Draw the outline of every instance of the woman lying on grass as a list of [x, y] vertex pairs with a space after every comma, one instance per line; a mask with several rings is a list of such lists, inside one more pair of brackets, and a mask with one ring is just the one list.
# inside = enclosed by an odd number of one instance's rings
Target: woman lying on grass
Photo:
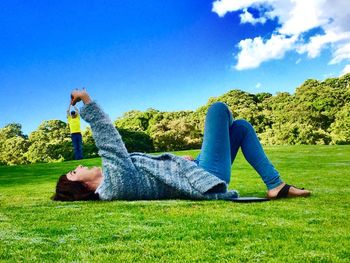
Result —
[[231, 167], [240, 146], [246, 159], [258, 173], [268, 188], [267, 197], [273, 199], [284, 197], [303, 197], [311, 195], [309, 191], [285, 184], [281, 179], [279, 174], [266, 156], [254, 130], [250, 123], [244, 120], [234, 120], [230, 111], [226, 104], [219, 102], [212, 104], [208, 110], [205, 122], [204, 136], [201, 151], [196, 160], [179, 157], [168, 153], [157, 156], [140, 153], [128, 153], [120, 135], [110, 120], [97, 103], [92, 101], [86, 90], [76, 90], [71, 95], [71, 104], [75, 105], [78, 101], [83, 101], [84, 105], [81, 111], [82, 118], [90, 124], [99, 154], [102, 158], [103, 169], [96, 167], [90, 169], [80, 165], [75, 169], [63, 175], [59, 178], [53, 200], [62, 201], [95, 200], [139, 200], [184, 198], [189, 199], [222, 199], [229, 200], [239, 196], [236, 190], [227, 190], [231, 175]]

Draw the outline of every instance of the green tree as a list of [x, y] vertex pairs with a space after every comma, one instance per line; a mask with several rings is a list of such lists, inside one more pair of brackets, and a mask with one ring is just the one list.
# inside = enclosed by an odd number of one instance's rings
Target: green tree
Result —
[[144, 112], [133, 110], [126, 113], [120, 118], [117, 119], [114, 124], [117, 128], [121, 128], [125, 130], [146, 132], [148, 130], [150, 123], [151, 119], [157, 114], [160, 112], [158, 111], [153, 109], [149, 109], [145, 112]]
[[26, 153], [28, 149], [29, 145], [29, 141], [19, 136], [15, 136], [8, 139], [4, 142], [2, 146], [1, 157], [1, 162], [8, 165], [25, 164], [29, 163], [29, 162], [26, 156]]
[[185, 112], [177, 112], [170, 114], [164, 114], [167, 116], [153, 126], [151, 132], [151, 137], [153, 140], [154, 146], [156, 151], [169, 151], [190, 149], [195, 148], [199, 148], [201, 144], [201, 139], [200, 132], [197, 128], [197, 123], [189, 118], [185, 118], [187, 117], [183, 114], [189, 114]]
[[[199, 148], [202, 141], [205, 118], [209, 106], [215, 102], [220, 101], [228, 105], [235, 119], [243, 118], [252, 123], [263, 143], [270, 144], [350, 144], [350, 116], [350, 73], [338, 78], [331, 78], [321, 81], [311, 79], [307, 80], [297, 88], [294, 94], [284, 92], [273, 95], [269, 93], [252, 94], [239, 90], [232, 90], [218, 97], [211, 97], [206, 104], [194, 111], [163, 112], [153, 109], [149, 109], [144, 112], [134, 110], [126, 113], [114, 123], [121, 134], [128, 150], [145, 152], [154, 151], [169, 151]], [[30, 162], [47, 162], [71, 159], [73, 155], [70, 135], [67, 125], [63, 122], [55, 120], [43, 122], [36, 131], [30, 134], [29, 138], [22, 133], [20, 124], [12, 123], [0, 129], [0, 164], [16, 164]], [[94, 157], [98, 155], [90, 127], [83, 132], [84, 152], [84, 157]]]
[[335, 122], [332, 123], [331, 128], [330, 127], [331, 133], [332, 143], [335, 144], [350, 144], [350, 103], [348, 103], [344, 106], [343, 106], [341, 110], [336, 114], [335, 118]]
[[94, 137], [93, 139], [92, 131], [90, 127], [87, 127], [84, 131], [82, 135], [83, 139], [83, 152], [84, 158], [93, 158], [98, 156], [98, 150], [95, 144]]
[[153, 142], [149, 135], [146, 133], [142, 131], [136, 131], [125, 129], [119, 128], [118, 130], [129, 153], [130, 152], [150, 152], [154, 151]]
[[33, 163], [38, 162], [51, 162], [67, 160], [72, 159], [72, 148], [69, 129], [67, 124], [65, 122], [58, 120], [49, 120], [41, 123], [36, 131], [32, 132], [29, 137], [29, 140], [31, 144], [28, 150], [27, 155], [28, 160]]
[[21, 124], [17, 123], [11, 123], [0, 129], [0, 141], [2, 142], [6, 140], [7, 139], [18, 136], [25, 138], [27, 137], [24, 134], [23, 136], [22, 128]]
[[0, 129], [0, 164], [18, 164], [27, 163], [27, 159], [24, 157], [24, 153], [25, 153], [29, 146], [28, 138], [23, 133], [21, 129], [21, 125], [17, 123], [11, 123]]

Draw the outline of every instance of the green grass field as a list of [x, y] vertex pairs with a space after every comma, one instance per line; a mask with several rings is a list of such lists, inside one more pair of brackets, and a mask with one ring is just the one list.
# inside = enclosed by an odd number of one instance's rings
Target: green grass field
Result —
[[[7, 262], [193, 262], [350, 262], [350, 254], [349, 194], [350, 178], [350, 146], [280, 146], [266, 148], [266, 152], [286, 182], [311, 189], [313, 194], [310, 198], [288, 199], [261, 203], [247, 204], [218, 201], [192, 201], [188, 200], [88, 202], [54, 202], [50, 200], [58, 176], [73, 168], [78, 164], [91, 165], [100, 165], [100, 159], [91, 159], [80, 162], [73, 161], [69, 162], [8, 167], [0, 167], [0, 261]], [[265, 187], [255, 172], [246, 162], [240, 152], [232, 168], [232, 180], [229, 188], [239, 189], [241, 196], [265, 196]], [[199, 151], [175, 152], [179, 155], [188, 154], [195, 156]]]

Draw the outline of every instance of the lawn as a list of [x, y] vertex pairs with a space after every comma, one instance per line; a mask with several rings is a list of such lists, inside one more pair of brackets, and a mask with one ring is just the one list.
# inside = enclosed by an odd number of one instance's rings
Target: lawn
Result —
[[[88, 202], [54, 202], [50, 200], [58, 176], [73, 168], [78, 164], [91, 165], [100, 165], [100, 158], [59, 163], [6, 167], [0, 167], [0, 261], [5, 262], [141, 262], [328, 262], [350, 262], [350, 226], [349, 221], [350, 187], [350, 146], [276, 146], [266, 148], [266, 152], [286, 182], [311, 189], [313, 194], [310, 198], [288, 199], [259, 203], [246, 204], [223, 201], [192, 201], [188, 200]], [[229, 188], [239, 190], [241, 196], [265, 196], [265, 187], [253, 169], [249, 166], [240, 152], [232, 168], [232, 180]], [[174, 153], [179, 155], [188, 154], [196, 157], [198, 150]]]

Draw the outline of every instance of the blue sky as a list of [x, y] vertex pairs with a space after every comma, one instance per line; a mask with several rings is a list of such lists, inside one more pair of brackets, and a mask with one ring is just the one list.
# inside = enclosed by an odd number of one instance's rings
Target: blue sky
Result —
[[66, 121], [65, 113], [69, 103], [69, 94], [72, 89], [85, 86], [93, 98], [97, 100], [113, 120], [130, 110], [144, 110], [151, 108], [167, 111], [182, 110], [194, 110], [206, 103], [210, 96], [219, 96], [232, 89], [239, 89], [254, 93], [286, 91], [291, 93], [308, 78], [323, 79], [337, 76], [350, 71], [350, 33], [349, 12], [345, 1], [311, 1], [233, 0], [209, 1], [205, 0], [143, 1], [78, 1], [31, 1], [5, 0], [0, 2], [0, 128], [11, 122], [20, 123], [25, 134], [34, 131], [43, 120], [58, 119]]

